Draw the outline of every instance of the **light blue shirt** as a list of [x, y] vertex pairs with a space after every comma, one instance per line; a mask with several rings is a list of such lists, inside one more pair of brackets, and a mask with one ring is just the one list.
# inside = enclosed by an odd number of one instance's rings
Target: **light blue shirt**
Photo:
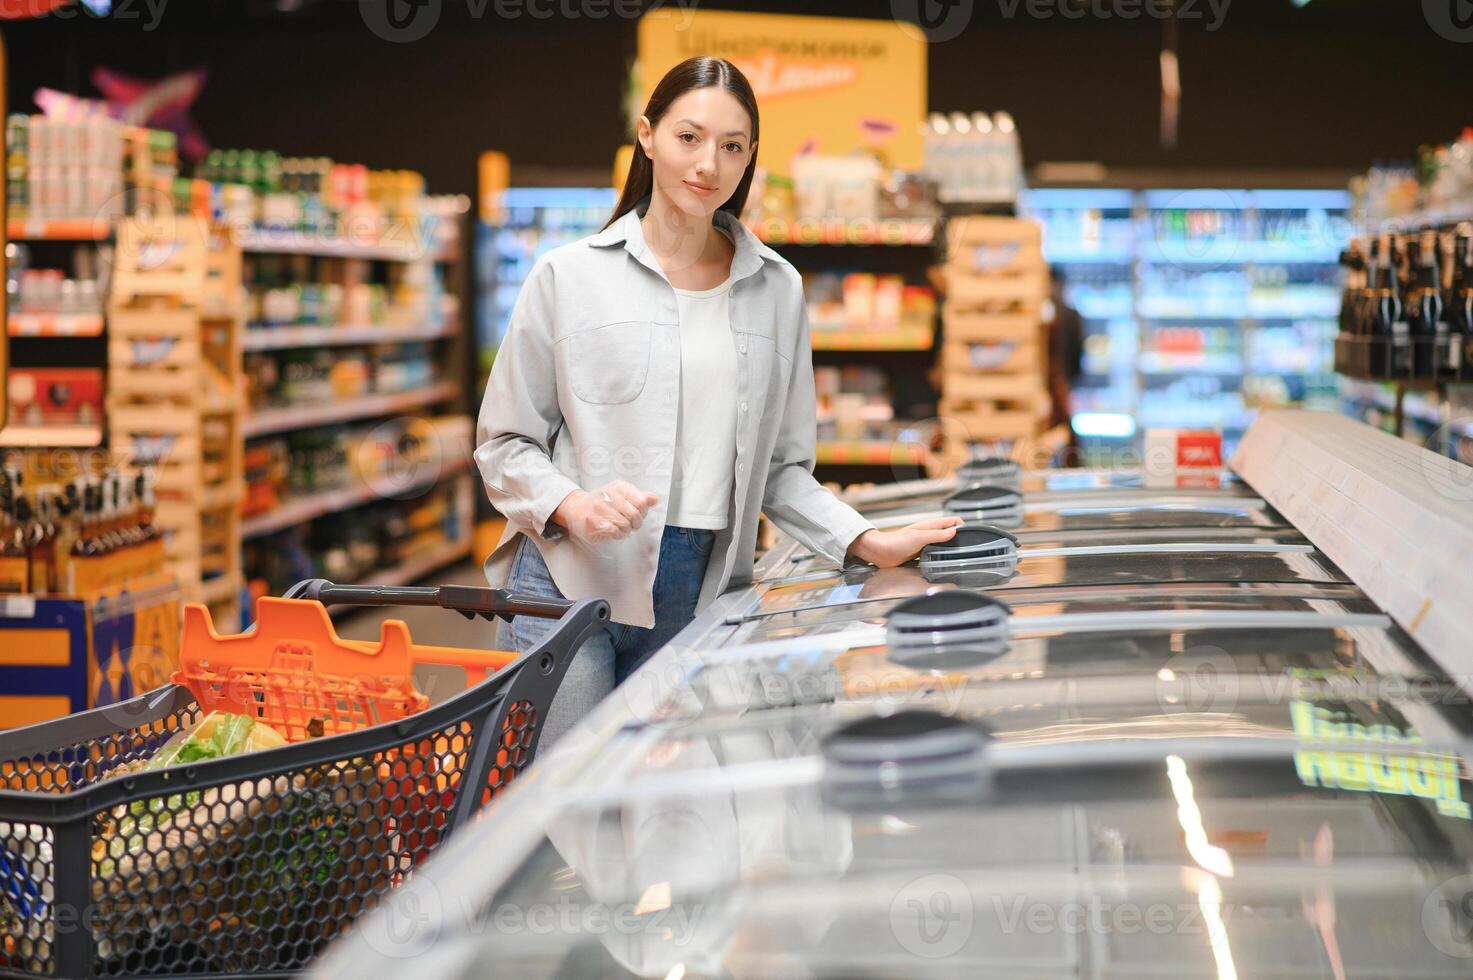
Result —
[[[550, 251], [536, 262], [517, 298], [505, 339], [497, 353], [478, 418], [476, 460], [492, 504], [507, 518], [508, 527], [486, 564], [487, 582], [501, 588], [509, 579], [518, 536], [526, 533], [538, 548], [560, 591], [570, 599], [606, 598], [614, 621], [646, 628], [654, 626], [653, 585], [673, 474], [681, 363], [677, 295], [645, 241], [638, 208], [596, 234]], [[737, 353], [736, 450], [727, 526], [717, 534], [696, 611], [728, 589], [749, 584], [760, 512], [817, 553], [840, 562], [858, 534], [874, 526], [815, 480], [816, 410], [810, 338], [801, 279], [797, 271], [729, 213], [719, 210], [714, 217], [735, 242], [729, 309]], [[615, 480], [624, 480], [659, 497], [638, 529], [621, 540], [586, 546], [547, 518], [574, 489], [593, 490]]]

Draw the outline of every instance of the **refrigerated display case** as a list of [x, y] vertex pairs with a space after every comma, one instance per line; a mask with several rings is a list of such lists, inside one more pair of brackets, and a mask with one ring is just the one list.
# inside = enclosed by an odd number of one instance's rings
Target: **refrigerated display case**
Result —
[[1348, 193], [1334, 190], [1185, 190], [1039, 189], [1028, 193], [1025, 206], [1045, 224], [1044, 254], [1067, 274], [1066, 298], [1080, 313], [1086, 325], [1085, 374], [1074, 394], [1075, 427], [1085, 445], [1132, 446], [1143, 428], [1155, 427], [1220, 428], [1229, 454], [1259, 407], [1335, 408], [1339, 399], [1332, 363], [1340, 287], [1339, 252], [1349, 240]]
[[1044, 225], [1044, 258], [1065, 273], [1064, 298], [1079, 313], [1084, 325], [1084, 353], [1081, 378], [1072, 395], [1075, 413], [1133, 413], [1137, 399], [1137, 382], [1134, 364], [1138, 344], [1133, 277], [1136, 252], [1135, 194], [1124, 190], [1039, 189], [1026, 192], [1026, 208]]
[[[1134, 474], [1085, 474], [1074, 479], [999, 472], [857, 492], [847, 498], [862, 512], [935, 510], [938, 498], [985, 486], [1022, 496], [1023, 527], [1009, 534], [972, 524], [973, 540], [935, 549], [899, 569], [841, 568], [784, 536], [757, 564], [752, 585], [721, 597], [540, 763], [543, 769], [425, 869], [328, 961], [322, 976], [362, 976], [413, 955], [429, 980], [493, 968], [529, 977], [1233, 976], [1333, 975], [1340, 960], [1375, 975], [1462, 977], [1472, 947], [1460, 909], [1473, 856], [1466, 693], [1387, 613], [1251, 489], [1232, 480], [1193, 493], [1228, 508], [1258, 509], [1249, 525], [1159, 526], [1151, 502], [1182, 496], [1139, 486]], [[990, 544], [1015, 548], [1017, 576], [951, 582], [927, 573], [957, 549]], [[1027, 528], [1030, 503], [1050, 496], [1104, 516], [1091, 529]], [[1137, 928], [1149, 907], [1191, 918], [1194, 927]], [[510, 917], [566, 907], [575, 912], [544, 928], [517, 927]]]
[[495, 352], [505, 334], [518, 292], [536, 260], [547, 251], [597, 232], [609, 218], [617, 199], [614, 189], [594, 187], [512, 187], [501, 193], [504, 220], [497, 224], [480, 223], [476, 230], [477, 347], [480, 353], [480, 381], [484, 382]]

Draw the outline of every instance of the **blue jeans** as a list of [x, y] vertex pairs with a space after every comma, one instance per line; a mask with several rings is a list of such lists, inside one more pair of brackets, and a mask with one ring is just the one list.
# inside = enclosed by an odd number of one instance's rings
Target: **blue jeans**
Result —
[[[546, 719], [539, 742], [539, 750], [550, 746], [694, 618], [695, 607], [715, 540], [715, 531], [668, 525], [664, 528], [653, 588], [654, 628], [644, 628], [610, 621], [586, 640], [572, 661]], [[563, 598], [535, 545], [524, 535], [520, 542], [506, 589], [547, 597]], [[519, 615], [509, 621], [510, 642], [517, 653], [526, 652], [556, 626], [558, 620]]]

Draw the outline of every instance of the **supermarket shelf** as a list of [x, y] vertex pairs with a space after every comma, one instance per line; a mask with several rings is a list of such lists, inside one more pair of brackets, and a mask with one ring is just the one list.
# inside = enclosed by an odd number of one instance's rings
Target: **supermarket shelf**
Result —
[[1179, 265], [1202, 264], [1225, 266], [1255, 264], [1338, 264], [1340, 251], [1283, 248], [1261, 243], [1228, 243], [1199, 246], [1189, 243], [1158, 243], [1142, 246], [1139, 260], [1148, 265]]
[[379, 325], [278, 326], [259, 326], [248, 328], [244, 334], [243, 348], [248, 351], [262, 351], [309, 347], [341, 346], [358, 344], [401, 343], [432, 340], [452, 336], [458, 331], [458, 325], [453, 319], [434, 324], [402, 327]]
[[43, 425], [39, 426], [9, 425], [0, 430], [0, 446], [15, 448], [81, 448], [98, 446], [102, 443], [103, 434], [101, 425]]
[[761, 241], [771, 245], [849, 245], [926, 246], [934, 242], [936, 222], [927, 220], [889, 219], [890, 220], [849, 222], [838, 221], [826, 222], [769, 220], [748, 225]]
[[405, 244], [367, 244], [294, 232], [280, 232], [257, 229], [239, 234], [239, 245], [244, 252], [295, 254], [342, 258], [409, 262], [425, 256], [424, 246]]
[[934, 329], [929, 326], [909, 326], [911, 327], [843, 329], [839, 330], [815, 329], [811, 331], [811, 345], [813, 350], [843, 351], [930, 350], [934, 342]]
[[100, 314], [87, 314], [13, 313], [8, 318], [7, 333], [12, 337], [100, 337], [104, 331], [104, 317]]
[[1144, 307], [1138, 314], [1141, 318], [1151, 320], [1199, 321], [1238, 321], [1333, 320], [1337, 319], [1339, 312], [1338, 308], [1323, 307], [1319, 309], [1292, 310], [1288, 309], [1245, 309], [1229, 312], [1207, 312], [1197, 311], [1176, 313], [1156, 312]]
[[317, 405], [301, 406], [257, 412], [248, 416], [243, 425], [244, 438], [255, 438], [264, 435], [321, 425], [388, 414], [457, 398], [460, 386], [452, 382], [441, 382], [427, 387], [403, 392], [370, 395]]
[[[271, 511], [243, 520], [241, 534], [244, 540], [262, 536], [330, 514], [339, 512], [383, 498], [379, 488], [370, 483], [359, 483], [343, 489], [301, 497], [287, 502]], [[406, 494], [431, 488], [449, 476], [465, 471], [469, 466], [469, 460], [462, 459], [457, 462], [447, 464], [426, 477], [393, 487], [397, 494]]]
[[926, 447], [915, 443], [868, 441], [818, 441], [816, 448], [816, 463], [822, 465], [924, 465], [928, 455]]
[[1148, 308], [1142, 308], [1138, 314], [1142, 319], [1153, 320], [1210, 321], [1235, 321], [1249, 319], [1245, 311], [1229, 312], [1187, 312], [1183, 313], [1153, 312]]
[[[382, 586], [395, 586], [411, 584], [445, 566], [470, 557], [473, 542], [468, 538], [462, 541], [451, 542], [370, 577], [360, 584]], [[346, 607], [339, 607], [346, 610], [362, 607]]]
[[1156, 375], [1193, 374], [1238, 375], [1244, 374], [1244, 364], [1241, 359], [1229, 357], [1200, 357], [1181, 355], [1164, 355], [1151, 352], [1143, 352], [1138, 355], [1138, 366], [1142, 373]]
[[24, 240], [91, 241], [104, 240], [112, 236], [111, 222], [86, 219], [58, 220], [36, 219], [9, 219], [7, 223], [7, 239], [12, 240]]

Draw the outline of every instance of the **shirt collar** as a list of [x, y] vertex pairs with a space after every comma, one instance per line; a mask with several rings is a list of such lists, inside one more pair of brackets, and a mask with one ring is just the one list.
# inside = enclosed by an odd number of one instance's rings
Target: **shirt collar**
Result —
[[[734, 215], [724, 210], [717, 210], [712, 219], [731, 235], [735, 248], [732, 264], [732, 280], [739, 280], [759, 271], [765, 260], [783, 261], [779, 255], [761, 242], [751, 230]], [[607, 228], [591, 237], [590, 244], [597, 247], [608, 247], [622, 244], [634, 258], [663, 277], [668, 278], [648, 249], [641, 224], [641, 216], [647, 209], [649, 199], [645, 198], [633, 209], [627, 212]]]

